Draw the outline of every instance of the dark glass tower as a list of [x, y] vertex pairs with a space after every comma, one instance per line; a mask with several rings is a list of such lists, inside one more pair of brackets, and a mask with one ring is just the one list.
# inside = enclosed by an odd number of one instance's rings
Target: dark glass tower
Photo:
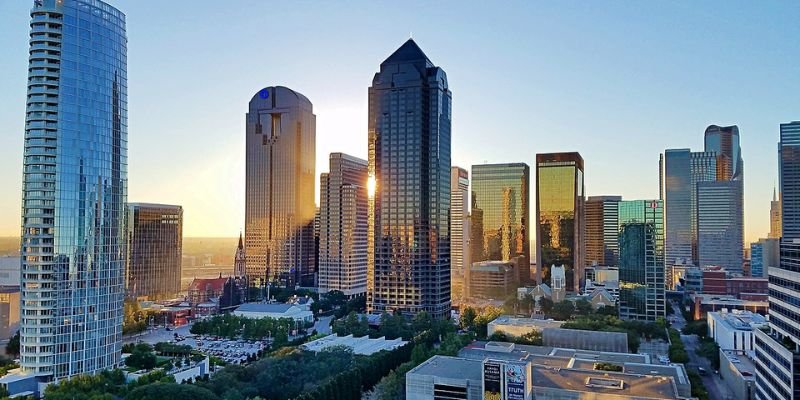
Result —
[[584, 206], [585, 200], [583, 174], [583, 160], [579, 153], [559, 153], [537, 154], [537, 193], [536, 197], [537, 251], [537, 267], [543, 282], [552, 287], [551, 266], [564, 266], [566, 275], [565, 290], [572, 292], [579, 292], [579, 287], [584, 274], [584, 232], [585, 228], [584, 217], [585, 213]]
[[368, 311], [373, 313], [392, 312], [411, 314], [425, 311], [438, 318], [448, 317], [450, 309], [450, 240], [449, 236], [451, 120], [451, 95], [444, 70], [434, 65], [413, 40], [408, 40], [382, 63], [369, 90], [368, 150], [369, 228], [367, 299]]
[[127, 43], [124, 14], [99, 0], [36, 0], [31, 11], [30, 50], [24, 152], [22, 201], [21, 363], [22, 370], [47, 382], [116, 367], [120, 364], [124, 289], [125, 237], [124, 220], [127, 191]]
[[315, 282], [315, 267], [316, 249], [314, 235], [315, 200], [315, 118], [311, 103], [305, 96], [286, 87], [277, 86], [261, 89], [251, 98], [246, 119], [246, 175], [245, 242], [246, 266], [249, 282], [262, 285], [265, 279], [289, 286], [313, 286]]
[[180, 290], [181, 276], [183, 210], [181, 206], [143, 203], [128, 203], [126, 215], [126, 229], [127, 235], [125, 283], [127, 296], [134, 299], [143, 297], [151, 300], [175, 298]]
[[608, 266], [616, 266], [619, 254], [618, 239], [618, 204], [622, 200], [621, 196], [590, 196], [586, 202], [586, 257], [585, 262], [587, 267], [594, 264]]
[[530, 166], [523, 163], [510, 163], [508, 164], [488, 164], [472, 166], [472, 207], [481, 211], [472, 215], [472, 225], [482, 227], [477, 233], [481, 236], [473, 236], [471, 242], [471, 262], [492, 261], [505, 261], [514, 263], [516, 279], [521, 284], [531, 283], [530, 262], [529, 218], [530, 212], [529, 197]]
[[663, 204], [662, 200], [635, 200], [618, 202], [619, 232], [619, 264], [620, 298], [619, 310], [621, 318], [654, 321], [665, 316], [665, 268], [664, 249]]

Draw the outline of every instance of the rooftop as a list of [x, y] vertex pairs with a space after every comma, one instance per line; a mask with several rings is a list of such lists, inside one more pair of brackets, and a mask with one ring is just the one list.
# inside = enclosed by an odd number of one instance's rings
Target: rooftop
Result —
[[725, 368], [726, 365], [725, 360], [727, 360], [738, 372], [746, 380], [755, 380], [755, 367], [753, 361], [748, 355], [741, 351], [733, 350], [725, 350], [721, 352], [723, 358], [721, 368]]
[[534, 366], [532, 370], [532, 378], [535, 393], [537, 387], [574, 391], [579, 391], [597, 394], [607, 394], [617, 396], [627, 396], [633, 398], [671, 399], [679, 399], [674, 380], [669, 377], [607, 372], [609, 371], [592, 371], [568, 369], [550, 368]]
[[436, 355], [409, 371], [408, 374], [413, 374], [433, 376], [448, 379], [462, 379], [476, 381], [482, 381], [482, 360], [469, 359], [454, 357]]
[[294, 306], [294, 304], [276, 303], [246, 303], [239, 306], [236, 311], [245, 312], [277, 313], [284, 313]]
[[709, 318], [714, 318], [721, 323], [725, 324], [728, 328], [738, 330], [744, 330], [749, 331], [753, 329], [767, 324], [766, 318], [760, 314], [749, 311], [734, 310], [731, 312], [709, 312], [708, 314]]
[[371, 339], [367, 336], [359, 337], [354, 337], [353, 335], [343, 336], [338, 336], [333, 334], [302, 345], [303, 348], [309, 351], [318, 352], [334, 346], [344, 346], [352, 349], [354, 354], [366, 355], [370, 355], [383, 350], [391, 351], [409, 343], [400, 339], [387, 340], [383, 337], [375, 339]]
[[489, 323], [489, 324], [500, 325], [508, 325], [522, 327], [554, 328], [560, 327], [566, 322], [564, 321], [546, 320], [542, 319], [524, 318], [520, 318], [506, 315], [502, 315]]

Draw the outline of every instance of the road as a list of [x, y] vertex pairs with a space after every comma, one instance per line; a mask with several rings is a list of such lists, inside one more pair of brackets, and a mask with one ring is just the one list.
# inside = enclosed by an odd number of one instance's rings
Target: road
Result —
[[[709, 373], [705, 376], [701, 375], [702, 382], [712, 400], [734, 400], [734, 396], [732, 392], [715, 371], [711, 364], [710, 360], [698, 355], [696, 351], [699, 348], [700, 342], [698, 335], [687, 335], [681, 334], [680, 336], [689, 357], [689, 362], [685, 364], [687, 370], [693, 370], [697, 371], [697, 367], [702, 367]], [[672, 301], [673, 310], [676, 312], [672, 316], [672, 322], [671, 327], [680, 331], [687, 324], [680, 310], [682, 306]]]

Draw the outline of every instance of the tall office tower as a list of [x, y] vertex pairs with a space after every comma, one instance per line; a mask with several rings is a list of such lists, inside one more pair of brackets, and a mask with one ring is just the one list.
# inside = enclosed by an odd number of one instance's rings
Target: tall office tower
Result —
[[697, 198], [698, 266], [721, 266], [732, 272], [742, 273], [743, 251], [743, 226], [741, 217], [743, 205], [742, 181], [707, 181], [697, 183]]
[[769, 320], [770, 334], [758, 329], [754, 330], [755, 342], [756, 389], [754, 398], [762, 400], [787, 400], [800, 398], [800, 312], [798, 306], [800, 295], [800, 121], [780, 124], [779, 163], [779, 174], [783, 213], [782, 226], [783, 234], [780, 245], [780, 261], [778, 267], [768, 268], [769, 282]]
[[451, 258], [451, 299], [460, 301], [464, 299], [466, 293], [465, 288], [468, 269], [471, 265], [469, 243], [470, 234], [469, 229], [469, 175], [465, 169], [453, 165], [450, 176], [450, 201], [451, 205], [450, 214], [450, 236]]
[[370, 204], [369, 217], [368, 293], [367, 298], [368, 311], [372, 313], [391, 312], [414, 314], [424, 311], [437, 318], [446, 318], [450, 311], [450, 240], [449, 236], [451, 120], [451, 95], [444, 70], [434, 65], [413, 40], [409, 39], [381, 64], [369, 90], [369, 106], [368, 135]]
[[128, 203], [125, 222], [126, 228], [126, 252], [125, 287], [127, 296], [134, 299], [142, 297], [152, 300], [174, 298], [180, 290], [181, 276], [183, 210], [181, 206], [143, 203]]
[[770, 238], [774, 238], [779, 239], [782, 235], [781, 223], [782, 217], [781, 202], [778, 198], [775, 189], [773, 192], [773, 198], [770, 204], [770, 230], [768, 236]]
[[705, 131], [704, 140], [705, 148], [705, 152], [712, 152], [716, 154], [717, 160], [717, 174], [716, 181], [743, 180], [743, 163], [739, 141], [739, 131], [737, 125], [722, 127], [715, 125], [710, 125]]
[[288, 286], [313, 286], [315, 279], [315, 249], [313, 233], [313, 222], [315, 211], [315, 118], [310, 101], [303, 95], [285, 87], [276, 86], [262, 89], [249, 101], [249, 110], [246, 116], [246, 177], [245, 242], [247, 274], [251, 283], [263, 285], [265, 279], [271, 282], [277, 281]]
[[472, 215], [472, 225], [480, 225], [482, 236], [473, 238], [479, 242], [472, 245], [476, 252], [471, 254], [471, 262], [490, 261], [514, 262], [516, 281], [523, 285], [532, 283], [530, 268], [530, 228], [529, 217], [530, 213], [529, 196], [530, 167], [523, 163], [510, 163], [508, 164], [488, 164], [472, 166], [472, 205], [481, 211]]
[[367, 185], [367, 161], [342, 153], [331, 153], [329, 159], [329, 172], [321, 174], [320, 179], [319, 258], [319, 293], [326, 293], [333, 290], [342, 291], [347, 297], [362, 296], [366, 294], [367, 263], [367, 232], [368, 228], [367, 215], [368, 200]]
[[619, 252], [618, 241], [618, 204], [622, 200], [621, 196], [591, 196], [586, 200], [585, 207], [586, 233], [586, 254], [585, 263], [587, 267], [594, 264], [608, 266], [617, 266]]
[[658, 318], [666, 316], [665, 295], [665, 277], [663, 205], [662, 200], [635, 200], [619, 202], [619, 255], [620, 297], [619, 312], [621, 318], [654, 321]]
[[97, 372], [120, 364], [124, 288], [125, 238], [124, 218], [127, 193], [127, 92], [125, 15], [99, 0], [36, 0], [31, 11], [30, 51], [23, 168], [22, 210], [21, 367], [25, 373], [38, 376], [41, 381], [55, 381], [79, 374]]
[[714, 152], [692, 152], [688, 149], [667, 149], [664, 154], [663, 178], [662, 176], [666, 222], [665, 249], [666, 264], [697, 264], [697, 210], [696, 199], [698, 182], [711, 181], [716, 180], [717, 172], [717, 158]]
[[579, 292], [583, 274], [585, 252], [584, 241], [584, 206], [585, 200], [583, 176], [584, 172], [583, 160], [578, 152], [564, 153], [537, 154], [537, 187], [536, 202], [537, 250], [536, 254], [538, 270], [542, 281], [552, 287], [550, 268], [554, 265], [564, 265], [566, 278], [566, 291]]

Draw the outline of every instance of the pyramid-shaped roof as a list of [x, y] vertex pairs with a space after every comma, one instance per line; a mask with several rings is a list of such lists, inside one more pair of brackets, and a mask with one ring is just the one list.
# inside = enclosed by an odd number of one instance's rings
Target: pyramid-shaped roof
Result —
[[432, 63], [413, 39], [408, 39], [405, 43], [387, 58], [382, 64], [390, 64], [405, 63], [417, 61], [423, 61], [432, 66]]

